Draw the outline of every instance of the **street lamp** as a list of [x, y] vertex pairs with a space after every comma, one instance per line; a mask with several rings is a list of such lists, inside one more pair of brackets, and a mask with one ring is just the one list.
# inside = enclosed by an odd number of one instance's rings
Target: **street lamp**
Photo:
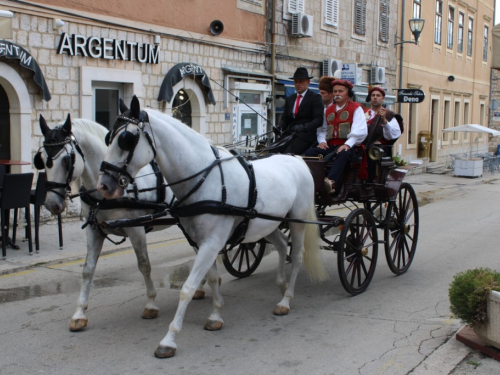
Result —
[[[413, 41], [405, 41], [403, 40], [394, 44], [395, 45], [406, 43], [411, 43], [416, 44], [418, 43], [418, 39], [423, 29], [425, 22], [425, 20], [420, 18], [414, 18], [409, 20], [409, 26], [415, 40]], [[400, 38], [396, 36], [396, 38], [401, 39], [403, 38]]]

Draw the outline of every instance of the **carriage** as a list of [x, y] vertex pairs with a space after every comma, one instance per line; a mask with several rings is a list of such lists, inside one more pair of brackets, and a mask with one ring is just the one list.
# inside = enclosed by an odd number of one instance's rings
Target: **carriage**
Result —
[[[389, 265], [395, 274], [406, 272], [414, 257], [418, 233], [418, 207], [415, 194], [410, 185], [402, 183], [406, 168], [394, 168], [393, 162], [381, 159], [378, 180], [370, 185], [357, 179], [358, 161], [351, 164], [340, 192], [335, 198], [330, 196], [321, 188], [327, 164], [320, 160], [304, 160], [299, 157], [280, 155], [248, 161], [242, 155], [209, 144], [205, 138], [172, 118], [154, 110], [141, 110], [138, 99], [134, 97], [129, 110], [121, 101], [121, 115], [106, 138], [109, 146], [100, 170], [97, 190], [106, 199], [120, 199], [130, 193], [129, 185], [140, 177], [140, 171], [155, 159], [176, 199], [167, 204], [161, 202], [161, 209], [140, 216], [138, 210], [132, 217], [122, 213], [113, 216], [120, 218], [93, 222], [100, 228], [98, 248], [89, 251], [87, 261], [92, 258], [88, 270], [84, 270], [84, 281], [76, 312], [72, 320], [77, 331], [86, 325], [85, 312], [90, 282], [106, 231], [120, 230], [176, 224], [180, 226], [189, 242], [197, 251], [193, 267], [181, 290], [178, 308], [168, 331], [155, 352], [155, 357], [166, 358], [174, 356], [177, 348], [175, 339], [181, 328], [187, 306], [205, 277], [212, 290], [213, 309], [205, 325], [206, 330], [220, 330], [223, 324], [221, 310], [224, 305], [215, 260], [221, 251], [228, 272], [239, 277], [249, 276], [257, 268], [264, 254], [266, 242], [273, 243], [279, 255], [277, 283], [283, 297], [272, 312], [276, 315], [288, 315], [302, 261], [312, 280], [323, 281], [328, 277], [318, 246], [320, 235], [324, 242], [323, 248], [338, 252], [338, 267], [343, 287], [351, 294], [359, 294], [367, 288], [375, 270], [379, 243], [384, 243]], [[70, 130], [62, 142], [52, 141], [53, 155], [46, 149], [40, 164], [44, 166], [58, 158], [63, 166], [61, 172], [68, 180], [87, 163]], [[328, 215], [327, 207], [350, 202], [356, 207], [346, 218]], [[154, 318], [158, 311], [154, 304], [155, 290], [151, 288], [143, 317]], [[145, 248], [136, 249], [139, 258], [145, 258], [144, 277], [149, 282], [150, 267]], [[291, 260], [291, 271], [287, 281], [285, 265], [287, 254]], [[378, 241], [378, 227], [384, 230], [384, 241]], [[56, 184], [57, 189], [63, 189], [66, 184]], [[68, 156], [59, 158], [64, 149]], [[141, 244], [145, 233], [140, 232]]]

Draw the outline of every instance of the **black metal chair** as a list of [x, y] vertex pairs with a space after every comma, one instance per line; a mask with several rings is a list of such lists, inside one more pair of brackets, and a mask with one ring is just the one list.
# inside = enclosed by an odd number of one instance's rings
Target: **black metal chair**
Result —
[[[35, 249], [37, 253], [40, 249], [39, 242], [39, 236], [40, 214], [40, 210], [45, 201], [46, 195], [46, 172], [40, 172], [37, 180], [36, 189], [31, 190], [30, 203], [34, 205], [34, 214], [35, 218], [34, 222], [35, 226]], [[62, 221], [61, 214], [57, 214], [58, 219], [59, 247], [62, 251], [63, 247]]]
[[10, 209], [14, 209], [14, 218], [12, 234], [12, 242], [15, 243], [16, 237], [18, 209], [24, 207], [26, 214], [27, 235], [29, 243], [29, 254], [33, 255], [31, 228], [30, 201], [30, 195], [33, 178], [33, 173], [24, 173], [20, 174], [5, 174], [0, 198], [0, 212], [2, 243], [2, 258], [6, 260], [7, 233], [6, 222], [6, 218]]

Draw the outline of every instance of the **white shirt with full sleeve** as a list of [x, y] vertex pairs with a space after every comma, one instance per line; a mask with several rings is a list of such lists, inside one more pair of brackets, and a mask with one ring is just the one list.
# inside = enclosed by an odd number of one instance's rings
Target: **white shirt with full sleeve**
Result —
[[[351, 127], [351, 132], [347, 135], [347, 139], [345, 144], [352, 148], [356, 144], [361, 144], [367, 135], [367, 124], [365, 115], [363, 110], [361, 106], [354, 111], [353, 117], [353, 121]], [[318, 143], [326, 142], [327, 124], [325, 116], [324, 115], [323, 123], [322, 127], [317, 129], [317, 137]], [[342, 107], [335, 104], [331, 104], [336, 106], [336, 111], [338, 111], [345, 107], [345, 103]]]
[[[383, 137], [387, 140], [391, 140], [399, 138], [401, 136], [401, 132], [399, 124], [394, 116], [393, 118], [384, 125], [382, 126], [383, 130]], [[371, 109], [369, 111], [369, 117], [368, 121], [370, 120], [378, 114]]]

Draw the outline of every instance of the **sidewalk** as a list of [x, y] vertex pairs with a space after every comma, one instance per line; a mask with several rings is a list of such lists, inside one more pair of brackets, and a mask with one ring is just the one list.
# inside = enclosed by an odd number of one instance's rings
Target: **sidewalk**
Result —
[[[18, 236], [17, 243], [21, 249], [15, 250], [7, 247], [7, 260], [0, 260], [0, 275], [15, 272], [41, 264], [59, 263], [70, 260], [84, 259], [86, 255], [86, 243], [85, 230], [80, 229], [84, 222], [76, 218], [63, 219], [63, 250], [59, 250], [57, 223], [55, 219], [40, 225], [40, 250], [38, 254], [35, 253], [35, 247], [33, 243], [33, 255], [29, 255], [27, 242], [21, 240], [24, 234], [24, 228], [18, 228]], [[488, 171], [483, 177], [473, 178], [455, 177], [451, 175], [428, 174], [426, 173], [407, 176], [404, 181], [410, 183], [416, 191], [420, 206], [442, 199], [448, 190], [462, 186], [479, 184], [485, 181], [500, 179], [500, 174], [491, 175]], [[148, 244], [154, 244], [184, 238], [183, 234], [177, 226], [173, 226], [165, 230], [147, 234]], [[106, 240], [103, 247], [102, 254], [132, 248], [128, 238], [123, 244], [115, 245]], [[112, 237], [114, 241], [121, 241], [120, 237]], [[34, 238], [34, 229], [32, 225], [32, 233]]]

